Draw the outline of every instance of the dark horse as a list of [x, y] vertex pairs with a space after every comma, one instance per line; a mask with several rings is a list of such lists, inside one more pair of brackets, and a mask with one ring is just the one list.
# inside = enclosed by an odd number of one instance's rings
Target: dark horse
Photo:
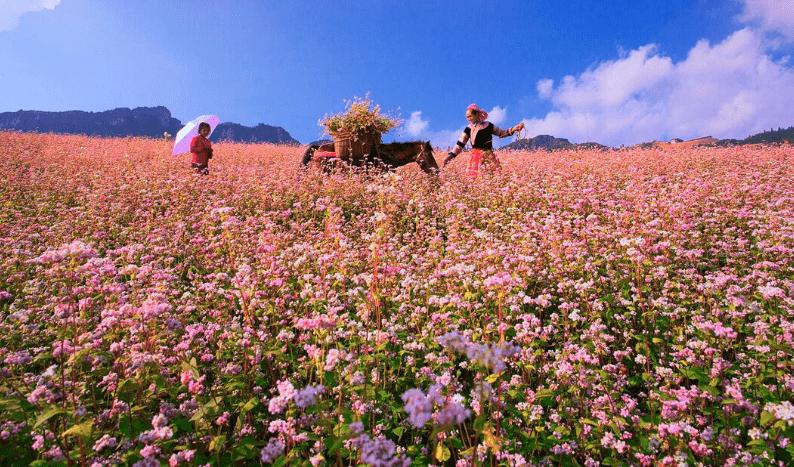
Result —
[[[424, 172], [430, 174], [438, 174], [439, 168], [434, 157], [431, 143], [423, 141], [414, 142], [399, 142], [377, 145], [367, 156], [365, 162], [366, 167], [382, 171], [390, 171], [413, 162], [417, 163]], [[316, 152], [334, 152], [334, 146], [332, 142], [320, 145], [316, 144], [310, 145], [304, 154], [301, 164], [304, 168], [310, 164]], [[325, 168], [336, 162], [336, 158], [326, 161]]]

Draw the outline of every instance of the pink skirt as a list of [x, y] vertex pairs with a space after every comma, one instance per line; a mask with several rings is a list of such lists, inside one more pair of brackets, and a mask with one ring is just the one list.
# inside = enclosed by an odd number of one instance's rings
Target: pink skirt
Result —
[[483, 159], [483, 151], [478, 149], [472, 149], [468, 164], [467, 171], [467, 175], [475, 178], [479, 175], [480, 167], [482, 163]]

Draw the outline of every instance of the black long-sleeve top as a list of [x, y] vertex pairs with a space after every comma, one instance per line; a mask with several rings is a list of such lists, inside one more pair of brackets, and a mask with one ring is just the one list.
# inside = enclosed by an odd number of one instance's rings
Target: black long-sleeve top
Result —
[[467, 142], [471, 141], [473, 149], [488, 150], [493, 150], [493, 135], [500, 137], [507, 137], [514, 133], [509, 129], [505, 130], [495, 126], [492, 122], [485, 121], [471, 124], [465, 128], [452, 152], [454, 155], [458, 155], [465, 146]]

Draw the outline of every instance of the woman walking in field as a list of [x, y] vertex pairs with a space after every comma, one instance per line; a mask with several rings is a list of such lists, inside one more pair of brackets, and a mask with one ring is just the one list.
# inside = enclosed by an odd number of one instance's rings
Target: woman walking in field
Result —
[[466, 115], [469, 125], [464, 130], [453, 151], [449, 152], [443, 163], [444, 167], [461, 153], [467, 142], [471, 141], [472, 151], [467, 170], [469, 176], [476, 177], [479, 173], [480, 164], [492, 165], [497, 169], [502, 168], [493, 151], [493, 135], [503, 138], [514, 134], [524, 128], [524, 124], [520, 123], [507, 130], [500, 129], [487, 120], [488, 114], [474, 103], [466, 108]]
[[208, 175], [208, 161], [212, 158], [213, 152], [211, 143], [207, 137], [212, 129], [209, 124], [205, 122], [201, 122], [199, 125], [198, 134], [191, 140], [190, 149], [192, 158], [191, 163], [192, 168], [198, 173], [204, 175]]

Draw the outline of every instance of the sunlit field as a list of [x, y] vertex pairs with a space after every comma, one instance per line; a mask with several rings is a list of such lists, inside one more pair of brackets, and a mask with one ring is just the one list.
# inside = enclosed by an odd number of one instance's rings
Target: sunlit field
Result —
[[0, 133], [0, 464], [173, 465], [252, 463], [335, 465], [570, 465], [789, 464], [794, 458], [794, 153], [792, 146], [502, 153], [503, 171], [472, 180], [465, 176], [467, 155], [460, 156], [436, 179], [411, 166], [381, 177], [299, 171], [301, 147], [216, 143], [209, 177], [191, 173], [188, 156], [172, 157], [168, 141]]

